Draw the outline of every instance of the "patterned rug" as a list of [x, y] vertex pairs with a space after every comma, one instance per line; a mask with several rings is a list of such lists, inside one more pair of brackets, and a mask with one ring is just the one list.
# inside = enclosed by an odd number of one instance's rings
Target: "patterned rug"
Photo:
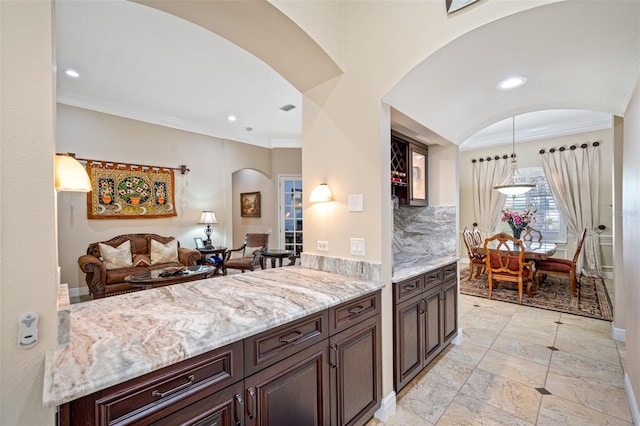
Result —
[[[523, 305], [583, 316], [610, 321], [613, 319], [611, 302], [602, 278], [583, 276], [579, 278], [579, 294], [577, 298], [572, 296], [567, 279], [551, 276], [547, 276], [546, 280], [540, 284], [537, 294], [530, 298], [526, 293], [526, 283], [523, 294]], [[463, 268], [460, 273], [460, 293], [473, 296], [488, 298], [488, 282], [486, 274], [481, 274], [479, 278], [468, 280], [469, 268]], [[517, 284], [506, 282], [494, 281], [492, 299], [517, 304], [518, 300]]]

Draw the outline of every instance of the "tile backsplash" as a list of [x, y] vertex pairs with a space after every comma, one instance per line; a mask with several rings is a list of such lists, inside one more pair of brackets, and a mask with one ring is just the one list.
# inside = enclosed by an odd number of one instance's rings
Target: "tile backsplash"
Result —
[[432, 257], [455, 256], [457, 252], [456, 243], [456, 206], [421, 207], [407, 206], [402, 206], [393, 209], [394, 221], [393, 246], [394, 259], [419, 255]]

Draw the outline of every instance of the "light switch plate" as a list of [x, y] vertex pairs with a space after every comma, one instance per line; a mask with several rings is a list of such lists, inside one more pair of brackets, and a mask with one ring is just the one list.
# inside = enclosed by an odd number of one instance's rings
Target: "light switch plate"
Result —
[[350, 241], [350, 253], [353, 255], [360, 256], [364, 256], [365, 254], [365, 240], [362, 238], [351, 238]]
[[348, 199], [348, 211], [353, 212], [359, 212], [363, 211], [363, 194], [349, 194]]
[[328, 242], [326, 241], [317, 241], [317, 250], [322, 251], [328, 251]]

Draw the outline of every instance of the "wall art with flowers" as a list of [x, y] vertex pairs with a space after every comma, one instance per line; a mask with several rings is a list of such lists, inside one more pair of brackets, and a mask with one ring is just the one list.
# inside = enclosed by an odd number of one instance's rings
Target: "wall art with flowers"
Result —
[[91, 180], [93, 190], [87, 194], [87, 217], [91, 219], [154, 218], [177, 216], [174, 201], [174, 173], [172, 169], [117, 163], [92, 161], [87, 163], [87, 171]]

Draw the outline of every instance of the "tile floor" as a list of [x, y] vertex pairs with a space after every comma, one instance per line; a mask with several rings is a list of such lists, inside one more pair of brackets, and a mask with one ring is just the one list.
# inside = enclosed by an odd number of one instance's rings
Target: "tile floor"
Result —
[[464, 332], [459, 345], [452, 344], [429, 366], [397, 395], [397, 412], [385, 423], [373, 418], [366, 426], [395, 425], [564, 425], [631, 425], [632, 421], [624, 389], [625, 345], [611, 340], [609, 322], [473, 297], [460, 295], [460, 326]]

